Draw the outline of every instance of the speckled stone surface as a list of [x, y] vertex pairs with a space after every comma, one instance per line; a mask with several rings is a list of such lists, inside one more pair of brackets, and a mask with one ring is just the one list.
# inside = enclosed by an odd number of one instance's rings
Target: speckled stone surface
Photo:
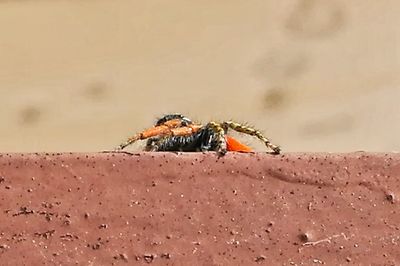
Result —
[[251, 154], [229, 153], [220, 159], [213, 153], [146, 153], [134, 154], [116, 153], [0, 154], [0, 259], [2, 263], [12, 265], [38, 265], [42, 264], [71, 265], [151, 264], [158, 265], [245, 265], [254, 264], [277, 265], [361, 265], [400, 265], [400, 211], [399, 207], [400, 185], [400, 154], [375, 154], [358, 152], [349, 154], [330, 154], [294, 153], [275, 156], [261, 153]]

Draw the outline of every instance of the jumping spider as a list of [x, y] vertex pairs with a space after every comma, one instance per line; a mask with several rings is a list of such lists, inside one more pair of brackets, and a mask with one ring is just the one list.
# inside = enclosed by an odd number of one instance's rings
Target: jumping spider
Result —
[[228, 129], [232, 129], [238, 132], [254, 136], [261, 140], [267, 147], [271, 149], [273, 154], [280, 154], [280, 147], [273, 144], [257, 130], [247, 126], [231, 121], [227, 121], [220, 123], [214, 122], [210, 122], [205, 125], [194, 123], [186, 117], [180, 114], [168, 114], [158, 120], [154, 126], [131, 137], [125, 142], [119, 145], [116, 150], [120, 151], [129, 145], [139, 140], [147, 140], [145, 151], [183, 151], [187, 152], [206, 151], [215, 151], [222, 155], [229, 151], [252, 152], [251, 148], [241, 143], [237, 140], [227, 135]]

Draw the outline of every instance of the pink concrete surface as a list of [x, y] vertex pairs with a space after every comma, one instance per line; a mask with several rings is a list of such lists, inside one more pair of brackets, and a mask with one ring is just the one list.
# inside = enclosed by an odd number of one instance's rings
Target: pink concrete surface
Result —
[[377, 154], [359, 152], [350, 154], [306, 153], [292, 153], [275, 156], [262, 153], [249, 154], [231, 153], [219, 158], [215, 153], [139, 153], [135, 154], [117, 153], [80, 153], [0, 154], [0, 264], [17, 265], [39, 265], [43, 263], [53, 265], [122, 265], [143, 264], [166, 265], [248, 265], [253, 264], [276, 265], [400, 265], [400, 213], [399, 206], [400, 184], [400, 155], [396, 153]]

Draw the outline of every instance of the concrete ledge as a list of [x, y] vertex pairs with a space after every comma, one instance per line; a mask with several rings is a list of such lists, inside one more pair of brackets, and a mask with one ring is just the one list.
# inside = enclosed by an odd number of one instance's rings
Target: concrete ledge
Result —
[[400, 193], [400, 154], [373, 154], [360, 152], [349, 154], [287, 154], [276, 156], [258, 153], [254, 154], [229, 153], [220, 159], [213, 153], [194, 153], [88, 154], [65, 153], [59, 154], [0, 154], [0, 260], [9, 265], [63, 264], [94, 265], [148, 263], [159, 265], [244, 265], [255, 264], [278, 265], [304, 265], [319, 264], [336, 265], [357, 264], [396, 265], [400, 263], [400, 213], [398, 200]]

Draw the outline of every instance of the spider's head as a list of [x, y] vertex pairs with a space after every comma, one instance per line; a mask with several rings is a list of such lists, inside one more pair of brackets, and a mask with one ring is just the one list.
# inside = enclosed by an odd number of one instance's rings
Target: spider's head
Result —
[[193, 123], [192, 122], [189, 118], [188, 118], [184, 116], [181, 114], [168, 114], [161, 118], [156, 122], [156, 126], [158, 126], [166, 124], [168, 125], [168, 124], [172, 125], [176, 127], [187, 126]]

